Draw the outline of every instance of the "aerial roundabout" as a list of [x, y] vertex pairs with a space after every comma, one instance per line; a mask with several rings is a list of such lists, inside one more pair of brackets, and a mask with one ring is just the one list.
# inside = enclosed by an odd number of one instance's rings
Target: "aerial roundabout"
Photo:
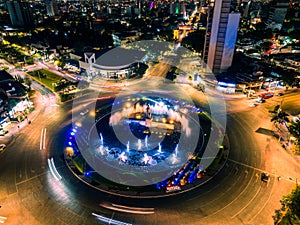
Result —
[[179, 194], [195, 188], [208, 181], [222, 166], [226, 160], [222, 144], [224, 135], [222, 127], [212, 120], [211, 114], [187, 99], [173, 98], [166, 94], [149, 91], [141, 91], [133, 93], [97, 98], [96, 102], [88, 109], [89, 113], [76, 119], [66, 137], [65, 156], [66, 162], [73, 174], [87, 184], [102, 191], [115, 195], [130, 197], [147, 198], [160, 197]]
[[[142, 78], [129, 82], [118, 92], [112, 89], [113, 95], [106, 95], [100, 91], [102, 87], [109, 87], [114, 89], [114, 85], [99, 77], [100, 89], [91, 99], [85, 99], [89, 104], [82, 105], [82, 101], [76, 99], [72, 102], [74, 108], [85, 108], [85, 115], [72, 114], [72, 126], [66, 137], [65, 158], [68, 166], [75, 175], [90, 186], [111, 194], [130, 197], [151, 198], [182, 193], [195, 188], [211, 179], [219, 170], [226, 161], [226, 153], [224, 155], [223, 140], [226, 123], [225, 104], [223, 99], [215, 101], [208, 97], [203, 104], [197, 101], [187, 94], [187, 90], [165, 77], [170, 68], [186, 71], [179, 61], [192, 53], [185, 48], [174, 48], [173, 43], [142, 41], [130, 44], [127, 48], [147, 51], [147, 61], [152, 62], [157, 66]], [[120, 55], [113, 52], [109, 57], [109, 61], [116, 58], [124, 60], [128, 58], [126, 54]], [[173, 57], [167, 57], [171, 48]], [[159, 58], [160, 54], [166, 57]], [[192, 59], [198, 62], [199, 58]]]

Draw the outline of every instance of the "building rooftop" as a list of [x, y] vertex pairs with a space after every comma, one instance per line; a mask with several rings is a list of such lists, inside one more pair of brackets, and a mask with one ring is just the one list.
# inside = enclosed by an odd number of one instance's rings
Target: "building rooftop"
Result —
[[98, 58], [97, 57], [96, 63], [98, 66], [104, 69], [120, 69], [128, 67], [132, 64], [137, 62], [141, 62], [146, 55], [147, 53], [144, 51], [128, 49], [120, 48], [122, 47], [117, 47], [105, 53]]
[[17, 97], [25, 97], [26, 95], [26, 88], [20, 83], [14, 80], [3, 80], [5, 81], [0, 81], [0, 89], [2, 89], [6, 92], [8, 96]]
[[9, 80], [13, 80], [14, 79], [9, 73], [4, 70], [0, 70], [0, 81]]

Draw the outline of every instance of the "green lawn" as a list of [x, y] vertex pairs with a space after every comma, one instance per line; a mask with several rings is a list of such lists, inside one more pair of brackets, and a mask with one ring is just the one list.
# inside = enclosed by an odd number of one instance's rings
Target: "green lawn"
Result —
[[42, 70], [38, 70], [29, 72], [27, 73], [32, 76], [35, 80], [41, 83], [53, 91], [54, 91], [54, 88], [53, 83], [55, 83], [61, 80], [62, 78], [62, 77], [56, 74], [51, 72], [51, 71], [44, 69], [40, 69]]

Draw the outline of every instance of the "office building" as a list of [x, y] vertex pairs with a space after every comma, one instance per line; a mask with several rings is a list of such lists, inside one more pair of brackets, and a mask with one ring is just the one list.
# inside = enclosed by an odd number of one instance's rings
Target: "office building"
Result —
[[34, 25], [33, 15], [32, 10], [29, 3], [30, 2], [18, 0], [10, 0], [6, 2], [12, 25], [12, 26], [17, 27], [29, 27]]
[[52, 16], [57, 15], [57, 3], [53, 0], [45, 0], [46, 9], [47, 13], [47, 15], [51, 17]]
[[240, 17], [240, 13], [231, 12], [231, 0], [219, 0], [217, 1], [210, 1], [208, 12], [208, 17], [206, 35], [203, 55], [203, 59], [206, 64], [207, 71], [208, 69], [215, 73], [220, 73], [226, 71], [231, 65], [234, 52]]
[[289, 0], [274, 0], [270, 3], [271, 5], [267, 21], [266, 23], [268, 26], [269, 27], [274, 30], [276, 29], [281, 30], [289, 5]]

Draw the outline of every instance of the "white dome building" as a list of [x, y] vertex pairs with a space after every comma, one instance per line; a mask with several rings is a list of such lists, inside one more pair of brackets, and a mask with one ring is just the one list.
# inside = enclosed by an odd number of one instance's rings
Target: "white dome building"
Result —
[[129, 78], [133, 75], [136, 68], [139, 64], [145, 62], [147, 58], [147, 54], [145, 51], [126, 49], [119, 47], [117, 47], [101, 55], [99, 58], [95, 59], [95, 53], [84, 53], [85, 62], [81, 61], [79, 63], [80, 67], [86, 70], [88, 74], [94, 77], [99, 76], [102, 78], [111, 79], [120, 79]]

